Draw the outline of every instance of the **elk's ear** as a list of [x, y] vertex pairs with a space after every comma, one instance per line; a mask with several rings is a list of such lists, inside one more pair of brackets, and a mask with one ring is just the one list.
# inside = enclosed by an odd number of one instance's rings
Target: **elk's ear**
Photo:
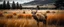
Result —
[[36, 15], [39, 16], [39, 14]]

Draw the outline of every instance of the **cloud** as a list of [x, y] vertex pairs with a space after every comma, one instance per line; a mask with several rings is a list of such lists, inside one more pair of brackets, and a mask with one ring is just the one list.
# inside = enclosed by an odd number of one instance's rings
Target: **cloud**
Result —
[[[9, 1], [11, 3], [14, 1], [15, 1], [15, 3], [19, 2], [21, 4], [33, 1], [35, 0], [5, 0], [5, 1]], [[4, 1], [4, 0], [0, 0], [0, 3]]]
[[45, 1], [43, 0], [34, 0], [37, 1]]
[[0, 0], [0, 2], [2, 1], [4, 0]]
[[19, 2], [21, 4], [33, 1], [35, 0], [7, 0], [5, 1], [10, 1], [12, 3], [14, 1], [16, 2], [14, 3]]

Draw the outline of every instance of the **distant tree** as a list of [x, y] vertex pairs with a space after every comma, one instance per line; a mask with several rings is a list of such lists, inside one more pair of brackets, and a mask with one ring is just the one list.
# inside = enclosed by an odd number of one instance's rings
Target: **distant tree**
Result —
[[12, 4], [12, 9], [15, 9], [16, 7], [14, 0]]
[[7, 9], [10, 9], [10, 4], [8, 0], [7, 2], [7, 6], [6, 4]]
[[37, 4], [37, 9], [40, 9], [38, 5]]
[[6, 2], [4, 0], [3, 4], [2, 8], [3, 6], [3, 9], [6, 9]]
[[19, 9], [19, 3], [17, 1], [17, 5], [16, 8]]
[[2, 3], [0, 6], [0, 9], [2, 9]]
[[[1, 4], [0, 6], [1, 7]], [[2, 8], [0, 8], [0, 9], [1, 9]]]
[[22, 9], [22, 5], [20, 3], [20, 9]]
[[64, 7], [64, 0], [57, 0], [54, 5], [56, 6], [56, 9], [62, 7]]

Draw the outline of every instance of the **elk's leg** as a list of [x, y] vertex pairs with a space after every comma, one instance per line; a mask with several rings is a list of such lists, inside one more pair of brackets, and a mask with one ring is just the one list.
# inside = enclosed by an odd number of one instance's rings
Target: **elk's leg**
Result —
[[39, 22], [38, 20], [37, 25], [39, 27]]
[[46, 20], [45, 20], [43, 22], [46, 26]]

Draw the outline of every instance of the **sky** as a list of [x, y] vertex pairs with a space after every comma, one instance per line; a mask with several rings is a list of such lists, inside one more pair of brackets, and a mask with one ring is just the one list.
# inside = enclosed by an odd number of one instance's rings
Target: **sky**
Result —
[[[19, 4], [21, 4], [33, 1], [35, 0], [5, 0], [6, 1], [9, 1], [11, 3], [14, 1], [15, 1], [15, 3], [19, 2]], [[0, 3], [1, 5], [4, 0], [2, 0], [0, 0]]]

